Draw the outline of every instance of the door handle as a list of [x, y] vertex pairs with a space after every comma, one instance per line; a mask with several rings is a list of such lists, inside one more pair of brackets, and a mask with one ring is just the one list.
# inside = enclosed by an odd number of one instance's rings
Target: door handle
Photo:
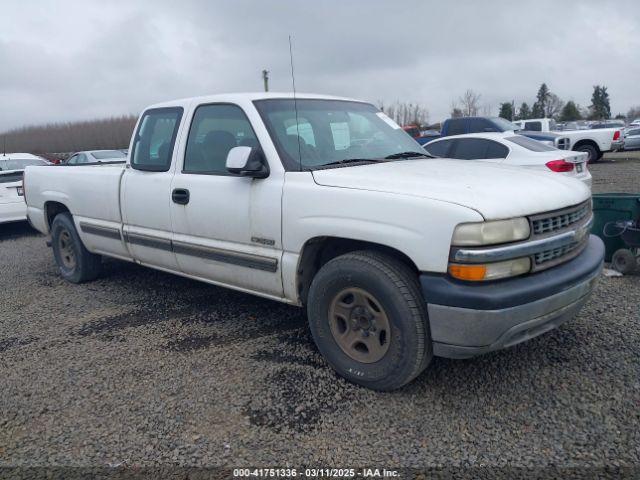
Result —
[[178, 188], [173, 190], [172, 195], [172, 201], [177, 204], [185, 205], [189, 203], [190, 197], [190, 192], [186, 189]]

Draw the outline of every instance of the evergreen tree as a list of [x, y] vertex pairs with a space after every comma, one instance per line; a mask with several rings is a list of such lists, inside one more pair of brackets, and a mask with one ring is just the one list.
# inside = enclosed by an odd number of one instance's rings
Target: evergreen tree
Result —
[[569, 100], [562, 109], [559, 119], [564, 122], [569, 121], [581, 120], [582, 116], [579, 107], [574, 103], [576, 102]]
[[514, 119], [513, 116], [514, 116], [513, 107], [511, 102], [503, 102], [505, 103], [501, 103], [500, 107], [499, 116], [510, 121]]
[[531, 116], [530, 118], [542, 118], [546, 115], [545, 114], [544, 108], [537, 100], [532, 107]]
[[526, 102], [523, 102], [519, 108], [516, 120], [525, 120], [533, 117], [531, 115], [531, 110]]
[[533, 106], [532, 113], [533, 118], [545, 117], [547, 110], [548, 105], [551, 99], [551, 93], [546, 83], [542, 83], [540, 87], [536, 96], [536, 101]]
[[595, 85], [590, 106], [591, 116], [594, 119], [609, 119], [611, 115], [609, 95], [606, 86]]

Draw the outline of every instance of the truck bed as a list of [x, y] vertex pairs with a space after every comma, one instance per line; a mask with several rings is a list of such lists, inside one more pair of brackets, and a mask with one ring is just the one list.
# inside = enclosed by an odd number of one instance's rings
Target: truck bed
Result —
[[77, 222], [88, 219], [95, 223], [102, 223], [115, 228], [121, 228], [122, 220], [120, 206], [120, 180], [124, 170], [124, 165], [114, 165], [112, 166], [30, 166], [26, 168], [25, 183], [25, 189], [28, 200], [28, 212], [30, 220], [38, 230], [48, 233], [49, 229], [47, 224], [46, 213], [47, 207], [57, 200], [68, 208]]

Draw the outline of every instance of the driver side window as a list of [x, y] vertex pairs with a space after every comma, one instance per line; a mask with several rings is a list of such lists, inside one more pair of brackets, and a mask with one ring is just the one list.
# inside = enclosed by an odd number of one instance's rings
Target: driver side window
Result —
[[225, 165], [229, 151], [233, 148], [239, 146], [246, 146], [259, 149], [259, 143], [252, 127], [245, 113], [239, 106], [231, 104], [212, 104], [199, 106], [195, 112], [189, 132], [182, 173], [229, 175]]

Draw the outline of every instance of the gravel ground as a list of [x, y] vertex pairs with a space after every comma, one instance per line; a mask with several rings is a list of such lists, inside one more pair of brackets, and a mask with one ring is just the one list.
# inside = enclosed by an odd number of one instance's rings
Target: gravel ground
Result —
[[589, 168], [593, 177], [593, 183], [592, 187], [593, 193], [606, 193], [617, 192], [640, 193], [640, 151], [634, 151], [632, 152], [619, 152], [607, 154], [600, 162], [590, 165]]
[[[464, 361], [437, 359], [415, 382], [395, 393], [377, 393], [354, 386], [337, 377], [319, 356], [309, 336], [302, 310], [129, 264], [109, 260], [105, 276], [83, 286], [67, 283], [57, 275], [52, 256], [43, 239], [24, 225], [1, 226], [0, 237], [0, 466], [109, 465], [151, 466], [177, 464], [185, 466], [435, 466], [498, 465], [527, 466], [640, 466], [640, 277], [602, 278], [588, 304], [573, 321], [528, 343], [503, 351]], [[593, 166], [594, 191], [640, 190], [640, 161], [617, 158]]]

